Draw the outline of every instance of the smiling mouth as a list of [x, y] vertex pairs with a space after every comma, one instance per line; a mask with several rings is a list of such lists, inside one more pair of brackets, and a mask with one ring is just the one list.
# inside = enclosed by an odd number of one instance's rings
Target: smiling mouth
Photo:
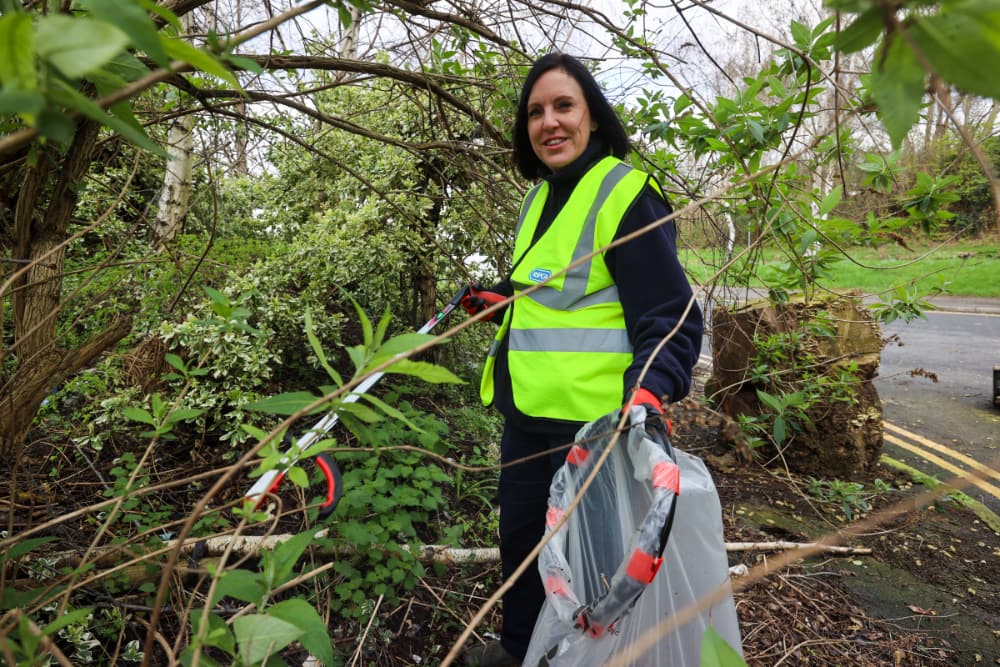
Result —
[[550, 139], [543, 142], [543, 145], [547, 147], [554, 147], [560, 145], [566, 141], [565, 138], [553, 138], [555, 139]]

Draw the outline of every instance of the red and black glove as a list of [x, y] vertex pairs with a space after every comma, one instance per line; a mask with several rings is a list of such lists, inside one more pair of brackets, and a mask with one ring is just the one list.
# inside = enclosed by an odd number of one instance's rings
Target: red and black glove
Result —
[[671, 420], [664, 417], [660, 399], [655, 396], [652, 392], [645, 388], [641, 387], [637, 390], [630, 390], [622, 409], [624, 411], [627, 405], [644, 405], [647, 410], [646, 427], [648, 431], [651, 427], [663, 431], [665, 436], [670, 437], [672, 430], [672, 424]]
[[[477, 283], [469, 286], [469, 292], [461, 301], [462, 307], [471, 315], [475, 315], [492, 306], [503, 301], [508, 297], [498, 293], [483, 289], [481, 284]], [[499, 310], [482, 319], [491, 321]]]

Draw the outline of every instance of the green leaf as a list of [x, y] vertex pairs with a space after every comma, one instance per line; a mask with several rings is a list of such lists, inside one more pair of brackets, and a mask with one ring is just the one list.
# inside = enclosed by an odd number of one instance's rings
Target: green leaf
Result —
[[373, 358], [372, 363], [379, 364], [390, 358], [410, 351], [431, 340], [435, 337], [431, 334], [411, 333], [396, 335], [379, 347]]
[[812, 33], [808, 26], [793, 20], [790, 25], [790, 31], [797, 47], [804, 51], [808, 51], [812, 41]]
[[786, 430], [786, 421], [783, 417], [779, 416], [775, 418], [773, 426], [773, 432], [774, 438], [777, 443], [781, 443], [785, 440]]
[[165, 158], [167, 153], [158, 145], [152, 142], [143, 130], [102, 109], [92, 100], [64, 82], [56, 82], [52, 90], [52, 97], [66, 106], [112, 129], [133, 144], [155, 155]]
[[59, 538], [52, 536], [48, 537], [43, 537], [26, 539], [11, 546], [2, 554], [0, 554], [0, 560], [5, 561], [12, 561], [33, 550], [37, 547], [52, 542], [57, 541]]
[[323, 665], [333, 665], [335, 661], [332, 646], [326, 625], [315, 609], [305, 601], [299, 598], [294, 598], [277, 603], [266, 610], [268, 614], [293, 624], [300, 628], [305, 633], [298, 639], [303, 647]]
[[165, 23], [173, 27], [179, 33], [182, 29], [180, 22], [177, 16], [169, 9], [162, 6], [154, 0], [134, 0], [140, 7], [151, 14], [159, 15]]
[[61, 629], [85, 620], [91, 614], [93, 610], [89, 608], [83, 608], [66, 612], [62, 615], [47, 625], [42, 631], [44, 635], [49, 636], [53, 635]]
[[242, 91], [242, 87], [232, 72], [221, 62], [209, 53], [192, 45], [181, 38], [164, 40], [164, 47], [171, 58], [185, 62], [201, 71], [215, 76], [221, 79], [237, 90]]
[[139, 49], [143, 51], [155, 62], [162, 67], [168, 67], [170, 62], [166, 52], [161, 45], [159, 32], [146, 11], [137, 5], [119, 0], [84, 0], [83, 6], [89, 9], [95, 18], [99, 19], [115, 26], [128, 36], [132, 43]]
[[298, 534], [287, 540], [278, 544], [271, 555], [275, 568], [273, 585], [283, 584], [290, 576], [296, 564], [306, 549], [315, 540], [315, 532], [307, 531]]
[[389, 311], [388, 305], [380, 319], [373, 336], [372, 346], [377, 348], [381, 346], [391, 320], [390, 309]]
[[69, 116], [60, 110], [53, 107], [46, 106], [39, 113], [35, 123], [35, 127], [41, 135], [63, 145], [68, 145], [72, 142], [76, 128], [75, 124]]
[[191, 667], [194, 663], [194, 657], [196, 653], [199, 655], [199, 667], [219, 667], [219, 663], [202, 653], [202, 651], [194, 646], [190, 645], [184, 649], [179, 657], [179, 661], [182, 667]]
[[266, 657], [277, 653], [289, 644], [302, 636], [305, 632], [295, 625], [279, 618], [261, 614], [240, 616], [232, 623], [239, 649], [239, 656], [245, 664], [253, 664], [263, 661]]
[[834, 44], [839, 51], [845, 53], [852, 53], [862, 50], [876, 41], [884, 27], [881, 11], [876, 8], [872, 8], [860, 15], [846, 28], [837, 35]]
[[911, 30], [911, 35], [935, 71], [947, 82], [969, 93], [1000, 99], [1000, 77], [996, 77], [996, 66], [1000, 59], [1000, 32], [998, 11], [991, 16], [972, 16], [954, 11], [947, 13], [924, 17], [917, 16]]
[[225, 572], [220, 578], [215, 590], [210, 606], [214, 606], [220, 600], [225, 597], [229, 597], [249, 603], [259, 603], [267, 591], [258, 573], [251, 572], [247, 570], [233, 569]]
[[[203, 641], [203, 644], [221, 649], [231, 656], [235, 654], [235, 640], [225, 620], [213, 613], [208, 613], [208, 631]], [[191, 611], [191, 626], [192, 632], [196, 632], [200, 626], [202, 617], [206, 612], [200, 609], [196, 609]]]
[[28, 91], [37, 89], [37, 73], [35, 67], [35, 50], [34, 33], [30, 15], [22, 12], [17, 12], [0, 17], [0, 81], [7, 90], [13, 88]]
[[819, 206], [819, 213], [822, 215], [827, 215], [833, 211], [840, 202], [842, 198], [842, 188], [838, 186], [830, 191], [823, 199]]
[[369, 348], [373, 346], [374, 335], [371, 321], [357, 300], [345, 292], [347, 297], [353, 305], [358, 316], [362, 329], [364, 347]]
[[701, 646], [701, 655], [699, 667], [745, 667], [746, 663], [743, 659], [713, 627], [708, 626], [703, 636]]
[[144, 409], [136, 407], [129, 406], [122, 409], [122, 414], [128, 419], [156, 427], [156, 422], [151, 414]]
[[783, 408], [782, 404], [778, 398], [762, 390], [758, 389], [756, 393], [759, 399], [774, 411], [780, 413]]
[[179, 355], [172, 353], [166, 353], [164, 356], [165, 361], [174, 368], [183, 374], [187, 374], [187, 368], [185, 363]]
[[[246, 409], [251, 411], [288, 416], [296, 413], [317, 401], [318, 397], [307, 391], [297, 391], [279, 394], [247, 405]], [[326, 410], [325, 406], [321, 405], [308, 413], [315, 414]]]
[[871, 92], [880, 109], [882, 121], [890, 137], [894, 148], [899, 148], [910, 129], [918, 120], [924, 92], [925, 73], [919, 64], [914, 53], [910, 50], [903, 39], [895, 37], [889, 43], [886, 51], [871, 76]]
[[338, 386], [343, 386], [342, 376], [329, 364], [321, 343], [315, 334], [313, 321], [311, 315], [311, 311], [308, 307], [305, 312], [305, 330], [309, 344], [320, 363], [329, 376], [336, 382]]
[[363, 398], [377, 407], [386, 414], [403, 423], [409, 428], [417, 432], [423, 433], [424, 430], [411, 421], [406, 415], [399, 410], [376, 397], [372, 395], [364, 395]]
[[338, 409], [338, 412], [348, 414], [354, 416], [367, 423], [374, 423], [381, 420], [381, 416], [376, 412], [370, 408], [362, 404], [355, 402], [342, 404]]
[[265, 71], [255, 60], [245, 57], [233, 54], [229, 54], [225, 56], [225, 60], [232, 64], [235, 67], [257, 74], [261, 74]]
[[287, 470], [286, 476], [292, 483], [301, 488], [308, 488], [310, 484], [309, 483], [308, 475], [302, 467], [298, 466], [293, 466]]
[[360, 372], [365, 369], [367, 358], [367, 349], [363, 344], [346, 347], [348, 355], [355, 367], [356, 371]]
[[35, 116], [43, 110], [45, 103], [45, 99], [42, 94], [32, 90], [11, 90], [4, 88], [0, 93], [0, 114], [17, 114], [30, 124], [33, 122]]
[[111, 60], [129, 44], [129, 37], [115, 26], [104, 22], [85, 17], [71, 18], [61, 14], [49, 14], [37, 18], [35, 32], [39, 56], [45, 59], [69, 78], [75, 79], [99, 68]]
[[413, 376], [431, 383], [451, 383], [460, 384], [465, 382], [449, 370], [441, 366], [425, 362], [417, 362], [406, 359], [401, 359], [386, 369], [386, 373], [392, 373]]

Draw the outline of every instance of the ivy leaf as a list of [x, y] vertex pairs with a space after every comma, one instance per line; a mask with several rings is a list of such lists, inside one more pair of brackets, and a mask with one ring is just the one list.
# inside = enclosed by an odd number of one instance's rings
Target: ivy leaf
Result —
[[889, 41], [884, 56], [871, 75], [871, 92], [880, 109], [882, 120], [895, 149], [899, 147], [910, 129], [918, 120], [924, 92], [925, 72], [919, 64], [914, 53], [907, 47], [903, 39], [897, 37]]
[[75, 19], [59, 13], [38, 17], [35, 29], [38, 55], [50, 63], [67, 77], [73, 79], [79, 78], [91, 71], [96, 70], [111, 60], [129, 44], [129, 37], [119, 29], [111, 24], [84, 17]]

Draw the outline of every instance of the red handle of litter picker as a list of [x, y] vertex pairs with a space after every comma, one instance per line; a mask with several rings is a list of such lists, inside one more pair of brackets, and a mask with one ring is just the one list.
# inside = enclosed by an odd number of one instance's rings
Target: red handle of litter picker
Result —
[[[325, 477], [326, 485], [326, 494], [324, 502], [320, 505], [319, 518], [323, 519], [327, 517], [333, 512], [343, 493], [342, 474], [334, 459], [327, 452], [322, 452], [315, 457], [315, 462]], [[267, 490], [267, 494], [275, 494], [286, 476], [286, 471], [281, 471], [275, 478]], [[260, 500], [264, 500], [263, 494]]]

